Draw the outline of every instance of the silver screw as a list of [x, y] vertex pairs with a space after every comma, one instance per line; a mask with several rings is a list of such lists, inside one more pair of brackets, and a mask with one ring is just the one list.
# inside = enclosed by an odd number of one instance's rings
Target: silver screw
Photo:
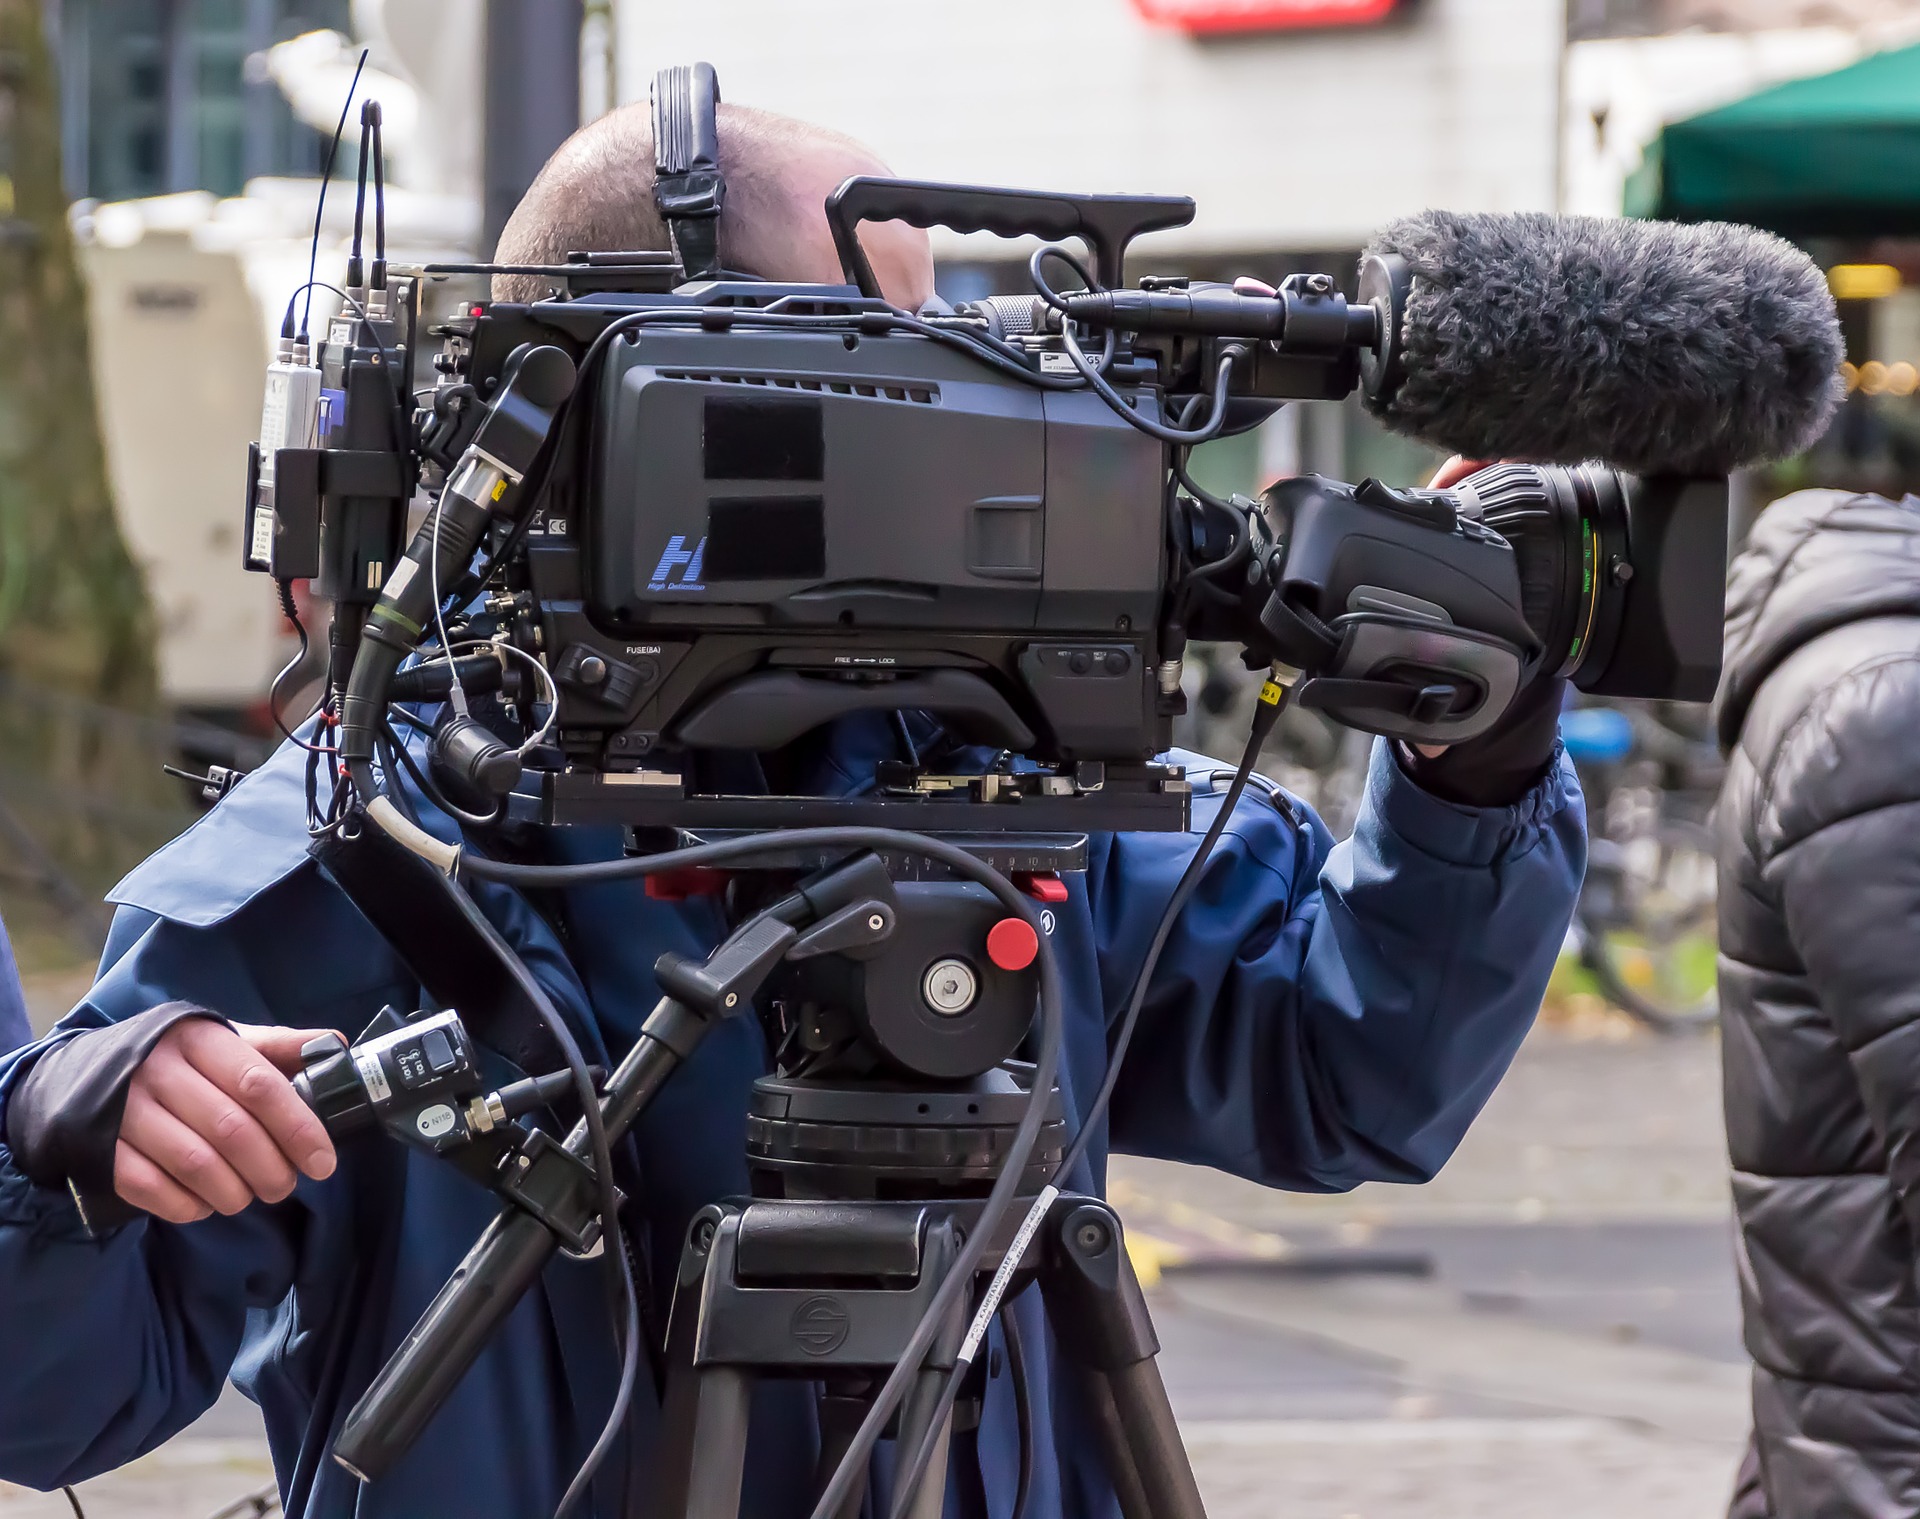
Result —
[[936, 962], [929, 968], [923, 981], [923, 997], [928, 1006], [938, 1013], [948, 1016], [958, 1016], [972, 1006], [978, 994], [978, 980], [971, 966], [958, 958], [947, 958]]
[[885, 917], [879, 913], [875, 913], [869, 916], [868, 923], [869, 929], [877, 933], [885, 927]]
[[738, 996], [734, 993], [729, 993], [725, 998], [724, 1005], [729, 1008], [736, 1006], [738, 1001]]

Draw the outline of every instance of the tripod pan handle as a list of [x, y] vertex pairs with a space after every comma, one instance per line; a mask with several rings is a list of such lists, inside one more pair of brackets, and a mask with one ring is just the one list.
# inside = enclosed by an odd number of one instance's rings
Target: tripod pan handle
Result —
[[511, 1205], [496, 1216], [349, 1415], [335, 1446], [334, 1459], [362, 1482], [374, 1482], [392, 1469], [407, 1452], [559, 1246], [556, 1237], [532, 1215]]

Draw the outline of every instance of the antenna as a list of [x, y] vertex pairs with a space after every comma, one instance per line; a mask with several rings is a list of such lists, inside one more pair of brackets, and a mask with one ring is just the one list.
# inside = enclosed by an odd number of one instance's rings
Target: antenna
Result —
[[370, 100], [366, 108], [371, 114], [371, 146], [374, 199], [375, 232], [374, 255], [370, 277], [370, 287], [375, 290], [385, 290], [387, 273], [382, 124], [382, 110], [378, 100]]
[[358, 62], [329, 147], [317, 202], [314, 230], [310, 254], [309, 272], [299, 330], [299, 339], [304, 342], [308, 337], [311, 297], [316, 275], [318, 242], [320, 237], [326, 194], [349, 110], [370, 50], [364, 48]]
[[345, 284], [350, 291], [364, 288], [363, 236], [368, 175], [373, 123], [378, 111], [377, 105], [369, 100], [362, 105], [357, 180], [357, 188], [352, 241]]

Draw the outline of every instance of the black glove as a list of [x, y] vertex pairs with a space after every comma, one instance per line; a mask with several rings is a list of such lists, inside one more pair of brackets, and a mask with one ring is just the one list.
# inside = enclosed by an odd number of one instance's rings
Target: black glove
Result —
[[1403, 750], [1404, 768], [1423, 789], [1445, 801], [1478, 808], [1509, 805], [1522, 799], [1546, 774], [1555, 752], [1566, 681], [1546, 676], [1526, 685], [1492, 728], [1477, 738], [1451, 746], [1437, 757], [1427, 758], [1409, 747]]
[[71, 1191], [89, 1232], [97, 1235], [139, 1215], [117, 1197], [114, 1180], [116, 1147], [131, 1080], [173, 1026], [190, 1018], [221, 1018], [187, 1002], [160, 1005], [125, 1021], [77, 1034], [40, 1055], [14, 1086], [6, 1107], [6, 1141], [21, 1172], [40, 1186]]

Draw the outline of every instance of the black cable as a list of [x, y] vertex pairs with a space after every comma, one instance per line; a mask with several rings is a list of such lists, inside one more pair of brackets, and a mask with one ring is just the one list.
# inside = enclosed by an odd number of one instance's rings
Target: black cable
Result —
[[84, 1510], [73, 1487], [63, 1485], [60, 1490], [65, 1496], [76, 1519], [86, 1519]]
[[1102, 1084], [1083, 1116], [1079, 1129], [1054, 1174], [1057, 1182], [1064, 1179], [1083, 1156], [1110, 1103], [1158, 961], [1177, 918], [1197, 886], [1204, 866], [1245, 790], [1261, 750], [1291, 695], [1291, 689], [1270, 679], [1263, 687], [1243, 753], [1222, 805], [1176, 885], [1163, 912], [1134, 983], [1121, 1024], [1110, 1046], [1108, 1064]]
[[[561, 1519], [586, 1491], [626, 1421], [637, 1380], [639, 1346], [641, 1342], [638, 1290], [622, 1232], [614, 1213], [603, 1213], [603, 1248], [618, 1254], [619, 1302], [612, 1304], [616, 1323], [625, 1327], [618, 1337], [622, 1348], [622, 1366], [615, 1401], [593, 1447], [569, 1484], [553, 1517]], [[390, 778], [402, 768], [434, 805], [449, 810], [390, 726], [384, 726], [375, 743]], [[397, 786], [392, 794], [396, 805], [417, 828], [420, 817]], [[610, 1177], [611, 1151], [607, 1146], [607, 1161]], [[603, 1188], [601, 1201], [604, 1207], [608, 1190]], [[568, 1045], [562, 1044], [563, 1055], [569, 1053]], [[578, 1088], [580, 1072], [573, 1071]], [[591, 1092], [591, 1075], [586, 1079]], [[592, 1107], [598, 1112], [597, 1098]], [[578, 1055], [577, 1045], [570, 1052]]]
[[[447, 796], [444, 790], [421, 769], [389, 724], [383, 727], [378, 743], [383, 739], [394, 749], [400, 765], [430, 802], [441, 811], [461, 824], [478, 828], [495, 826], [504, 818], [506, 804], [504, 799], [497, 801], [493, 813], [477, 814], [460, 807]], [[431, 732], [430, 728], [421, 725], [421, 731]]]
[[930, 1469], [934, 1453], [939, 1449], [942, 1437], [947, 1431], [960, 1389], [971, 1367], [971, 1362], [957, 1362], [944, 1379], [930, 1420], [907, 1465], [896, 1474], [890, 1511], [891, 1519], [906, 1519], [914, 1505], [916, 1496]]
[[921, 763], [919, 751], [911, 733], [906, 714], [896, 709], [891, 714], [892, 722], [907, 763], [917, 769]]
[[[1055, 244], [1038, 248], [1029, 259], [1028, 270], [1030, 278], [1043, 302], [1063, 315], [1063, 334], [1067, 323], [1065, 301], [1048, 283], [1042, 271], [1046, 260], [1051, 257], [1067, 265], [1080, 279], [1087, 292], [1097, 292], [1103, 289], [1081, 260], [1065, 247]], [[1116, 354], [1117, 334], [1115, 329], [1107, 328], [1104, 333], [1101, 357], [1095, 367], [1097, 372], [1104, 376], [1110, 368]]]
[[[1112, 1098], [1154, 969], [1174, 924], [1197, 885], [1201, 873], [1247, 785], [1260, 750], [1285, 705], [1290, 690], [1269, 679], [1257, 706], [1247, 744], [1221, 807], [1179, 879], [1159, 921], [1135, 981], [1121, 1026], [1111, 1045], [1103, 1083], [1082, 1118], [1076, 1136], [1054, 1172], [1051, 1185], [1058, 1188], [1083, 1155]], [[959, 1358], [944, 1380], [935, 1416], [895, 1485], [892, 1519], [904, 1519], [928, 1470], [941, 1433], [971, 1362]]]
[[1221, 351], [1212, 388], [1211, 409], [1205, 422], [1192, 430], [1168, 426], [1141, 415], [1127, 404], [1084, 353], [1069, 326], [1061, 332], [1064, 346], [1078, 373], [1112, 410], [1134, 428], [1165, 443], [1189, 446], [1211, 440], [1219, 435], [1225, 424], [1232, 368], [1244, 349], [1229, 344]]
[[370, 50], [363, 49], [352, 78], [328, 151], [317, 202], [314, 230], [310, 252], [309, 278], [306, 301], [300, 324], [300, 337], [304, 340], [308, 335], [311, 304], [311, 290], [317, 268], [317, 251], [321, 233], [326, 193], [346, 121], [362, 71], [368, 59]]
[[[1097, 365], [1089, 361], [1074, 335], [1071, 321], [1064, 321], [1061, 334], [1065, 348], [1079, 374], [1110, 408], [1135, 428], [1166, 443], [1189, 446], [1215, 438], [1224, 426], [1231, 367], [1238, 350], [1231, 345], [1222, 352], [1213, 386], [1211, 411], [1206, 421], [1197, 428], [1170, 427], [1138, 415], [1104, 378], [1114, 348], [1111, 328], [1107, 332], [1102, 359]], [[1055, 258], [1071, 267], [1091, 293], [1101, 288], [1078, 258], [1062, 246], [1054, 244], [1037, 249], [1029, 258], [1028, 274], [1043, 302], [1064, 315], [1067, 310], [1065, 300], [1046, 280], [1042, 269], [1047, 258]]]
[[[622, 1371], [615, 1402], [601, 1434], [566, 1491], [554, 1516], [558, 1519], [588, 1486], [610, 1448], [630, 1406], [638, 1367], [638, 1298], [618, 1216], [618, 1196], [613, 1177], [612, 1154], [592, 1076], [573, 1034], [537, 979], [530, 975], [521, 979], [540, 1019], [560, 1049], [574, 1081], [595, 1177], [602, 1228], [602, 1249], [608, 1259], [609, 1307], [616, 1324], [632, 1331], [623, 1333]], [[569, 867], [510, 866], [486, 860], [497, 872], [549, 872]], [[487, 879], [488, 871], [476, 869], [470, 873]], [[465, 856], [470, 866], [482, 863], [475, 857]]]
[[603, 1221], [602, 1248], [620, 1257], [620, 1273], [625, 1299], [625, 1330], [623, 1338], [621, 1370], [614, 1403], [595, 1443], [571, 1481], [554, 1512], [554, 1519], [561, 1519], [584, 1496], [626, 1422], [637, 1383], [640, 1345], [642, 1340], [638, 1296], [631, 1259], [625, 1247], [624, 1234], [615, 1218], [608, 1216]]
[[[1057, 1074], [1064, 1031], [1064, 999], [1059, 969], [1050, 940], [1036, 931], [1039, 950], [1041, 1032], [1028, 1099], [1005, 1158], [972, 1231], [923, 1314], [816, 1505], [812, 1519], [831, 1519], [864, 1474], [869, 1456], [904, 1397], [942, 1326], [960, 1307], [988, 1245], [1013, 1206], [1037, 1143]], [[1012, 882], [955, 845], [939, 839], [892, 829], [836, 827], [782, 830], [651, 855], [565, 866], [512, 864], [466, 854], [460, 863], [470, 875], [511, 885], [556, 887], [586, 885], [701, 865], [724, 864], [793, 847], [910, 852], [936, 860], [986, 888], [1012, 914], [1034, 924], [1033, 906]]]
[[[1190, 447], [1174, 448], [1171, 456], [1173, 481], [1202, 505], [1221, 511], [1233, 520], [1236, 534], [1235, 541], [1226, 554], [1203, 564], [1187, 566], [1184, 579], [1202, 581], [1219, 577], [1245, 560], [1252, 547], [1253, 528], [1248, 513], [1230, 501], [1217, 497], [1196, 483], [1188, 470]], [[1202, 398], [1195, 394], [1178, 403], [1174, 416], [1175, 424], [1184, 428]], [[1182, 559], [1187, 558], [1182, 544]]]
[[304, 664], [310, 652], [310, 638], [298, 611], [292, 592], [292, 580], [279, 577], [276, 582], [283, 614], [293, 626], [299, 638], [299, 650], [276, 674], [270, 686], [268, 695], [270, 716], [275, 726], [285, 739], [304, 749], [313, 750], [316, 746], [300, 738], [287, 724], [280, 709], [280, 691], [284, 682]]
[[1050, 257], [1067, 265], [1081, 280], [1086, 292], [1095, 293], [1103, 289], [1081, 260], [1070, 249], [1058, 244], [1049, 244], [1035, 250], [1028, 260], [1028, 273], [1037, 293], [1046, 305], [1066, 316], [1068, 309], [1065, 299], [1051, 287], [1043, 272], [1045, 261]]
[[1018, 1440], [1018, 1473], [1014, 1501], [1008, 1519], [1023, 1519], [1030, 1498], [1035, 1461], [1035, 1444], [1031, 1392], [1027, 1382], [1027, 1362], [1022, 1332], [1012, 1303], [1007, 1303], [1000, 1315], [1007, 1360], [1007, 1368], [1012, 1387]]

